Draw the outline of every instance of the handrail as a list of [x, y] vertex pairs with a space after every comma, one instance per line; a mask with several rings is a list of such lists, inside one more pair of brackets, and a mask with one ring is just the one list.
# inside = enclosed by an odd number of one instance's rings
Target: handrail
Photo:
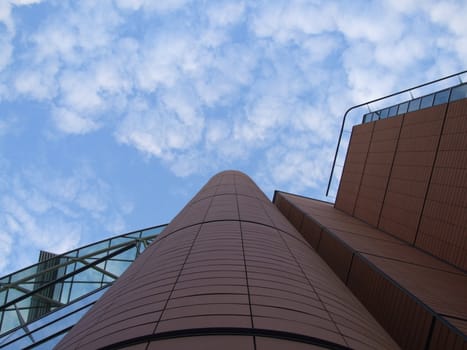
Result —
[[359, 104], [349, 108], [344, 114], [339, 135], [337, 144], [330, 175], [326, 191], [326, 196], [329, 196], [329, 192], [335, 167], [344, 128], [346, 119], [349, 112], [357, 108], [376, 102], [399, 95], [426, 86], [448, 79], [467, 73], [467, 69], [441, 78], [406, 89], [397, 92], [369, 101]]

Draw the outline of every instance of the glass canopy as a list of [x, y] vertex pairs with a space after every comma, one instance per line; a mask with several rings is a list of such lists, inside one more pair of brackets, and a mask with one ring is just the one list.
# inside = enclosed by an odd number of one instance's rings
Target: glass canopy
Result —
[[144, 250], [167, 225], [161, 225], [117, 236], [82, 247], [59, 255], [47, 252], [40, 251], [39, 263], [0, 278], [0, 349], [51, 349], [99, 298], [104, 292]]

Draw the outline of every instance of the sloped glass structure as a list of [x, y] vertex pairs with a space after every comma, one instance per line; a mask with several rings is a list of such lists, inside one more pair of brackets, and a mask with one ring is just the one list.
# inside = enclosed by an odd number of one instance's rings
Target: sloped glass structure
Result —
[[105, 291], [147, 247], [167, 225], [161, 225], [117, 236], [104, 240], [61, 254], [56, 254], [40, 251], [39, 263], [0, 278], [0, 349], [51, 349], [98, 299]]

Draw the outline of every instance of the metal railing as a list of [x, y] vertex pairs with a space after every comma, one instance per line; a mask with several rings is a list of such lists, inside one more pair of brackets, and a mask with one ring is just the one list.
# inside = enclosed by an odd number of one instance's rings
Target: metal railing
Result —
[[[10, 348], [14, 349], [27, 346], [33, 347], [40, 343], [45, 334], [48, 340], [67, 332], [54, 320], [68, 314], [72, 304], [92, 296], [98, 291], [109, 287], [124, 271], [148, 246], [167, 225], [161, 225], [109, 238], [59, 255], [41, 251], [39, 263], [0, 278], [0, 348]], [[44, 324], [45, 319], [51, 327], [38, 326]], [[54, 329], [58, 327], [59, 331], [52, 330], [52, 324]]]

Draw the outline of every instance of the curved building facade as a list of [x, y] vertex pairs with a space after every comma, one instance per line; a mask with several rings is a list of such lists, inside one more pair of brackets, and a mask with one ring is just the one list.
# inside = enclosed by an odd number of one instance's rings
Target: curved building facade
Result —
[[212, 349], [308, 349], [325, 348], [334, 349], [357, 348], [395, 349], [399, 347], [300, 234], [247, 176], [237, 171], [227, 171], [214, 176], [186, 206], [147, 250], [140, 256], [58, 345], [57, 349]]

